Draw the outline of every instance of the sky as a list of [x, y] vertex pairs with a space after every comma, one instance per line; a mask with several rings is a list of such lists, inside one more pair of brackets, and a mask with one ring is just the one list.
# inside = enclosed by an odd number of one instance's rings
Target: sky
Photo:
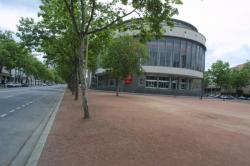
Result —
[[[207, 49], [206, 56], [206, 70], [217, 60], [222, 60], [229, 63], [231, 67], [245, 62], [250, 59], [250, 21], [249, 21], [250, 12], [249, 8], [250, 4], [250, 0], [236, 0], [238, 1], [230, 0], [183, 0], [183, 5], [178, 6], [179, 11], [179, 15], [174, 17], [190, 23], [197, 27], [197, 28], [207, 39], [206, 45]], [[0, 0], [0, 30], [9, 30], [16, 31], [16, 25], [21, 17], [32, 17], [37, 19], [37, 13], [39, 9], [40, 0]]]

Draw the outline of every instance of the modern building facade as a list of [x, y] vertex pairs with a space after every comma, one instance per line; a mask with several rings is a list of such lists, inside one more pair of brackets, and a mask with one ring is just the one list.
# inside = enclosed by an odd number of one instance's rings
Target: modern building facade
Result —
[[[174, 94], [191, 95], [201, 95], [203, 74], [205, 67], [205, 56], [206, 48], [205, 44], [206, 40], [202, 34], [198, 32], [197, 28], [186, 22], [174, 19], [173, 21], [175, 25], [172, 29], [164, 24], [162, 25], [166, 30], [166, 31], [161, 39], [149, 41], [147, 44], [150, 54], [150, 60], [143, 65], [144, 74], [141, 76], [132, 76], [130, 83], [120, 82], [121, 91], [126, 91], [148, 93]], [[98, 69], [92, 80], [92, 84], [91, 87], [97, 89], [114, 90], [114, 80], [108, 76], [104, 69]]]

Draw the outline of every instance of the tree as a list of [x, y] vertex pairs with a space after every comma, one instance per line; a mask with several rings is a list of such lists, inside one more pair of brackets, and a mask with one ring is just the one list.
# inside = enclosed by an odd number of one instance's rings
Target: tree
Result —
[[248, 61], [243, 65], [245, 66], [241, 69], [249, 74], [248, 75], [247, 77], [250, 79], [250, 61]]
[[[96, 55], [91, 57], [89, 62], [95, 61], [97, 56], [93, 50], [89, 51], [88, 46], [91, 46], [91, 40], [103, 32], [113, 30], [118, 34], [118, 31], [133, 30], [139, 30], [138, 36], [151, 36], [153, 35], [159, 37], [163, 32], [160, 24], [164, 21], [167, 25], [172, 25], [171, 17], [175, 14], [177, 14], [177, 9], [171, 6], [175, 4], [181, 4], [180, 0], [163, 1], [159, 0], [138, 1], [138, 0], [129, 1], [123, 0], [114, 0], [102, 2], [95, 0], [64, 0], [62, 4], [62, 0], [42, 0], [42, 3], [40, 7], [41, 11], [38, 15], [42, 17], [41, 21], [43, 29], [38, 28], [41, 32], [38, 33], [43, 34], [39, 38], [45, 39], [52, 38], [56, 39], [64, 36], [66, 32], [73, 32], [71, 36], [75, 36], [74, 40], [80, 43], [75, 45], [76, 47], [76, 54], [79, 62], [78, 67], [80, 82], [81, 82], [82, 102], [84, 114], [84, 118], [89, 118], [89, 114], [86, 93], [86, 72], [88, 67], [96, 68], [95, 64], [92, 66], [87, 64], [88, 55]], [[64, 67], [68, 66], [62, 62], [59, 66]], [[66, 14], [65, 10], [69, 11]], [[125, 9], [132, 9], [129, 11]], [[27, 41], [29, 39], [27, 35]], [[71, 56], [68, 53], [67, 56]], [[25, 29], [31, 31], [27, 28]]]
[[142, 69], [141, 64], [142, 64], [147, 60], [149, 59], [149, 54], [146, 45], [142, 44], [137, 40], [130, 36], [125, 36], [114, 39], [111, 43], [107, 50], [107, 52], [102, 58], [102, 64], [104, 69], [105, 69], [115, 78], [116, 82], [116, 96], [120, 95], [119, 94], [119, 80], [122, 80], [129, 76], [129, 75], [136, 74], [138, 75], [142, 73]]
[[242, 69], [232, 69], [230, 75], [230, 81], [232, 88], [235, 88], [237, 93], [239, 93], [241, 88], [246, 86], [249, 85], [250, 81], [250, 62], [246, 62], [248, 63], [245, 63]]
[[249, 73], [245, 70], [242, 69], [240, 70], [235, 69], [231, 71], [230, 76], [230, 82], [232, 87], [236, 89], [236, 92], [238, 92], [238, 90], [241, 90], [239, 89], [248, 85], [249, 85]]
[[16, 67], [18, 59], [21, 53], [21, 48], [19, 44], [14, 40], [12, 36], [12, 32], [8, 31], [3, 32], [3, 34], [0, 30], [0, 61], [0, 67], [1, 71], [4, 65], [5, 66], [7, 70], [11, 71], [12, 69]]
[[213, 83], [212, 79], [211, 74], [209, 71], [205, 71], [204, 74], [204, 87], [207, 87]]
[[[134, 0], [130, 2], [126, 0], [114, 0], [110, 2], [105, 3], [94, 0], [78, 0], [80, 1], [72, 0], [64, 0], [65, 5], [71, 18], [72, 24], [74, 28], [75, 32], [78, 36], [80, 43], [80, 50], [79, 56], [80, 64], [80, 76], [82, 95], [82, 102], [84, 110], [84, 117], [89, 119], [89, 114], [88, 110], [86, 94], [86, 74], [87, 64], [86, 66], [87, 55], [85, 51], [88, 50], [87, 43], [89, 35], [93, 35], [111, 28], [119, 29], [125, 26], [126, 28], [135, 29], [141, 30], [142, 34], [146, 32], [150, 33], [154, 33], [156, 36], [160, 36], [162, 32], [161, 29], [161, 23], [165, 21], [170, 24], [171, 20], [170, 19], [173, 15], [177, 13], [177, 10], [170, 5], [173, 4], [181, 4], [181, 0], [164, 1], [156, 0], [142, 1]], [[133, 17], [130, 19], [127, 18], [133, 14], [137, 14], [137, 18]], [[132, 7], [131, 11], [126, 11], [124, 7]]]
[[209, 72], [211, 75], [212, 81], [222, 88], [228, 88], [230, 85], [230, 74], [229, 63], [225, 62], [225, 64], [223, 61], [220, 60], [216, 61], [216, 62], [212, 64], [211, 69], [210, 68]]

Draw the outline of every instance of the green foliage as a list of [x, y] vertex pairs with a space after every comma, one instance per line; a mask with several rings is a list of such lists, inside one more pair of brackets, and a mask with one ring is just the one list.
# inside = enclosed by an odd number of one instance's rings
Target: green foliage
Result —
[[133, 74], [140, 74], [142, 71], [141, 64], [148, 60], [149, 54], [148, 55], [148, 50], [145, 45], [141, 44], [138, 40], [136, 40], [132, 37], [128, 36], [124, 36], [119, 38], [114, 39], [108, 47], [106, 54], [102, 57], [102, 66], [109, 71], [114, 78], [119, 79], [125, 79], [128, 75]]
[[41, 34], [42, 30], [35, 22], [33, 18], [22, 18], [22, 16], [19, 22], [19, 25], [17, 26], [18, 32], [16, 33], [17, 37], [19, 37], [21, 41], [21, 45], [22, 43], [23, 47], [25, 47], [31, 51], [31, 50], [35, 50], [38, 47], [39, 43], [39, 38]]
[[247, 62], [242, 69], [231, 69], [229, 68], [229, 64], [222, 61], [218, 61], [214, 63], [213, 63], [210, 70], [207, 71], [209, 72], [205, 72], [204, 79], [210, 84], [213, 82], [220, 86], [224, 88], [232, 88], [238, 90], [242, 89], [241, 88], [246, 86], [250, 84], [250, 62]]
[[231, 77], [230, 78], [231, 86], [237, 90], [248, 85], [249, 85], [250, 81], [249, 83], [250, 76], [249, 78], [249, 74], [247, 70], [235, 70], [235, 69], [231, 71], [230, 74]]
[[13, 69], [16, 65], [20, 51], [21, 51], [19, 46], [12, 37], [12, 32], [8, 31], [2, 32], [0, 30], [0, 66], [2, 67], [4, 66], [9, 70]]
[[211, 74], [209, 71], [205, 71], [204, 74], [204, 86], [207, 87], [209, 85], [213, 84], [213, 82]]
[[247, 61], [244, 65], [243, 69], [242, 70], [248, 73], [248, 77], [250, 80], [250, 61]]
[[[4, 32], [0, 32], [0, 68], [2, 69], [3, 65], [4, 66], [9, 70], [16, 68], [19, 69], [23, 69], [26, 75], [28, 76], [32, 75], [36, 77], [38, 79], [54, 81], [53, 77], [53, 73], [41, 62], [32, 56], [31, 52], [29, 47], [24, 47], [23, 43], [19, 43], [15, 41], [12, 37], [12, 33], [8, 31]], [[23, 41], [32, 41], [28, 39], [27, 40], [23, 38], [25, 35], [21, 37]]]
[[217, 84], [217, 85], [221, 87], [228, 88], [229, 84], [230, 85], [229, 81], [230, 83], [230, 74], [229, 63], [225, 62], [225, 64], [223, 61], [220, 60], [216, 61], [216, 62], [212, 64], [211, 69], [209, 71], [210, 75], [211, 73], [211, 78], [213, 82]]

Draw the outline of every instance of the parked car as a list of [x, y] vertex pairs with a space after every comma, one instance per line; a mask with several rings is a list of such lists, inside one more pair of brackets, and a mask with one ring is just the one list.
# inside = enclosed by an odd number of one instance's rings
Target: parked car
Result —
[[47, 86], [47, 84], [46, 83], [42, 83], [42, 86]]
[[220, 98], [223, 99], [233, 100], [235, 98], [233, 96], [229, 95], [221, 95]]
[[216, 95], [213, 97], [217, 98], [221, 98], [221, 95]]
[[207, 97], [211, 98], [214, 98], [215, 96], [212, 94]]
[[15, 83], [13, 82], [9, 82], [5, 85], [8, 87], [16, 87]]
[[20, 86], [24, 87], [28, 87], [30, 85], [28, 83], [24, 83]]
[[23, 86], [19, 83], [12, 82], [8, 82], [6, 85], [8, 86], [6, 87], [20, 87]]

